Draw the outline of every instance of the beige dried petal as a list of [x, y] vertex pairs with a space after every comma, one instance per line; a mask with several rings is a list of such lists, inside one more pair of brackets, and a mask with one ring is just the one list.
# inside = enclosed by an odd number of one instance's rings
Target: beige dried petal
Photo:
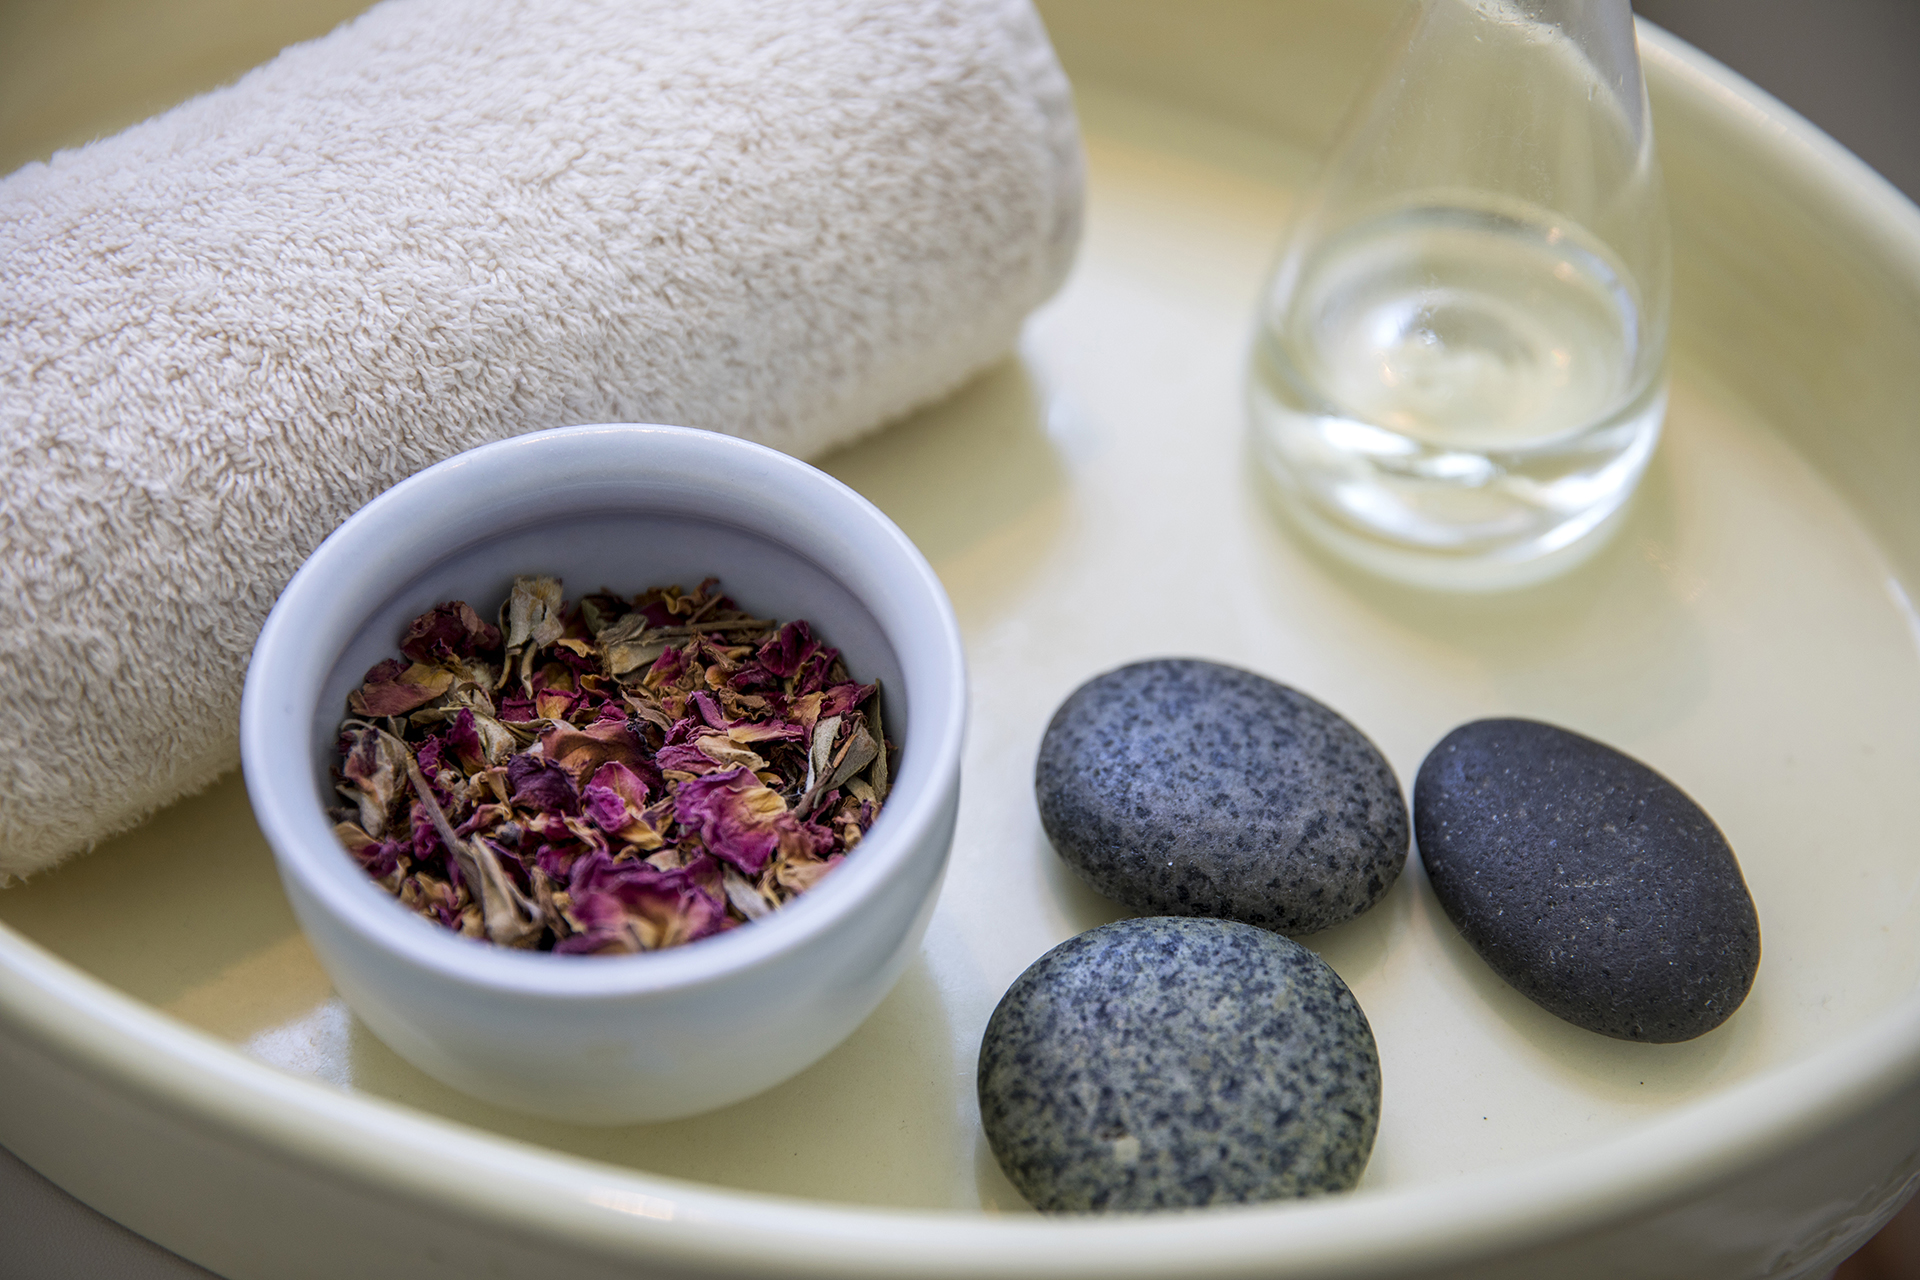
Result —
[[725, 734], [711, 733], [700, 736], [693, 744], [702, 754], [717, 764], [728, 767], [745, 767], [756, 773], [770, 768], [767, 760]]
[[[459, 864], [463, 879], [479, 892], [486, 936], [499, 945], [526, 946], [536, 940], [542, 928], [536, 907], [508, 877], [491, 848], [483, 841], [464, 842], [452, 827], [410, 752], [404, 761], [417, 799], [442, 841]], [[464, 916], [461, 931], [466, 932]]]
[[870, 775], [871, 785], [877, 803], [884, 801], [890, 788], [889, 763], [881, 712], [883, 690], [877, 677], [873, 683], [874, 692], [866, 709], [872, 735], [880, 746]]
[[529, 874], [535, 902], [540, 911], [543, 922], [552, 930], [556, 941], [562, 940], [576, 932], [566, 912], [571, 903], [564, 890], [556, 890], [553, 880], [535, 864], [530, 870]]
[[563, 635], [564, 627], [560, 616], [563, 603], [561, 583], [556, 578], [524, 576], [515, 578], [509, 599], [504, 608], [503, 629], [506, 633], [506, 648], [517, 649], [530, 643], [537, 649], [549, 644]]
[[831, 758], [834, 740], [837, 736], [843, 720], [843, 716], [832, 716], [818, 723], [813, 729], [809, 747], [808, 772], [804, 792], [809, 795], [815, 794], [819, 780], [826, 775]]
[[339, 788], [342, 795], [356, 803], [360, 826], [374, 839], [385, 839], [387, 818], [411, 755], [399, 739], [362, 721], [358, 728], [350, 730], [352, 744], [347, 754], [348, 784]]
[[749, 920], [756, 920], [768, 914], [777, 906], [777, 902], [770, 902], [730, 864], [723, 864], [723, 884], [728, 901]]
[[516, 751], [523, 739], [492, 715], [474, 710], [473, 715], [474, 727], [481, 744], [483, 759], [488, 766], [502, 766]]
[[847, 743], [841, 750], [838, 760], [822, 790], [830, 791], [867, 767], [878, 754], [877, 746], [862, 720], [855, 723]]
[[809, 889], [833, 867], [831, 863], [806, 855], [794, 855], [781, 858], [775, 868], [774, 877], [779, 884], [793, 894], [803, 893]]
[[617, 679], [649, 668], [673, 644], [669, 640], [653, 638], [613, 643], [606, 646], [604, 655], [608, 673]]
[[348, 852], [355, 853], [379, 843], [371, 837], [358, 825], [352, 822], [343, 821], [335, 824], [333, 831], [336, 838]]
[[496, 714], [494, 704], [488, 691], [496, 685], [497, 674], [491, 664], [479, 659], [455, 659], [445, 663], [446, 667], [455, 677], [453, 688], [449, 692], [450, 702], [490, 715]]
[[597, 634], [596, 639], [604, 647], [631, 642], [639, 638], [649, 628], [645, 614], [636, 610], [625, 615], [608, 625]]
[[624, 692], [622, 696], [624, 701], [635, 716], [663, 730], [671, 730], [672, 722], [661, 709], [657, 701], [643, 690], [638, 692]]

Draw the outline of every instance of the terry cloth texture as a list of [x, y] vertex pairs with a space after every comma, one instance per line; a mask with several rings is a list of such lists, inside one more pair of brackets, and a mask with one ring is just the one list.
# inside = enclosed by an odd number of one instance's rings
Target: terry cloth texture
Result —
[[1064, 278], [1078, 233], [1082, 165], [1067, 84], [1027, 0], [388, 0], [351, 23], [163, 116], [0, 180], [0, 771], [0, 880], [37, 871], [210, 781], [237, 762], [236, 718], [248, 649], [279, 590], [318, 541], [378, 492], [455, 451], [560, 424], [636, 420], [716, 428], [810, 457], [941, 395], [1010, 349], [1023, 317]]

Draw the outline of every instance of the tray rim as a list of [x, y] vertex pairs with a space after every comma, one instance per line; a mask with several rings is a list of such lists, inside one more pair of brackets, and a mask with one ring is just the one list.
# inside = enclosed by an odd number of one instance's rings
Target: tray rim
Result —
[[[1051, 1219], [962, 1212], [861, 1207], [716, 1188], [573, 1156], [280, 1072], [112, 987], [0, 923], [0, 1039], [13, 1034], [110, 1089], [318, 1173], [504, 1225], [534, 1239], [559, 1234], [603, 1257], [702, 1270], [816, 1270], [878, 1275], [960, 1270], [1111, 1276], [1272, 1268], [1278, 1241], [1300, 1267], [1445, 1263], [1587, 1231], [1698, 1195], [1888, 1100], [1920, 1080], [1920, 991], [1907, 997], [1819, 1052], [1768, 1071], [1592, 1146], [1419, 1187], [1371, 1190], [1326, 1200], [1124, 1220]], [[1792, 177], [1837, 191], [1836, 203], [1857, 215], [1848, 232], [1894, 262], [1920, 293], [1920, 207], [1809, 122], [1720, 64], [1641, 20], [1641, 53], [1651, 78], [1707, 119], [1758, 138]]]
[[[0, 925], [0, 1015], [58, 1061], [159, 1111], [270, 1150], [308, 1170], [539, 1236], [559, 1235], [599, 1256], [708, 1270], [813, 1271], [879, 1276], [907, 1274], [916, 1259], [932, 1262], [931, 1271], [1025, 1274], [1044, 1248], [1049, 1276], [1150, 1276], [1270, 1267], [1280, 1237], [1298, 1266], [1436, 1264], [1591, 1230], [1699, 1195], [1751, 1165], [1785, 1152], [1893, 1097], [1920, 1075], [1920, 993], [1913, 994], [1819, 1053], [1762, 1074], [1597, 1144], [1439, 1183], [1286, 1204], [1221, 1208], [1197, 1215], [1070, 1219], [856, 1206], [723, 1189], [574, 1156], [279, 1071], [85, 973]], [[1817, 1098], [1812, 1106], [1780, 1106], [1791, 1098]], [[1650, 1146], [1666, 1154], [1650, 1166], [1644, 1154]]]

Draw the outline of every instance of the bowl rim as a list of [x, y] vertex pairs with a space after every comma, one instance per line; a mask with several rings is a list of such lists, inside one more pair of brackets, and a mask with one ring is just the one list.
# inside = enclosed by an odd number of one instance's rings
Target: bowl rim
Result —
[[[925, 557], [885, 514], [845, 483], [768, 447], [716, 432], [655, 424], [585, 424], [496, 441], [448, 458], [385, 490], [341, 523], [296, 571], [264, 623], [249, 662], [240, 718], [241, 751], [250, 803], [282, 873], [361, 944], [462, 988], [565, 1001], [698, 991], [758, 970], [847, 927], [898, 874], [939, 853], [922, 836], [940, 821], [945, 802], [943, 780], [958, 771], [967, 711], [964, 653], [951, 605]], [[355, 636], [364, 620], [356, 618], [330, 628], [313, 624], [343, 592], [376, 600], [433, 571], [433, 551], [398, 568], [380, 554], [448, 504], [525, 496], [530, 474], [553, 484], [600, 488], [629, 481], [657, 492], [731, 491], [789, 498], [780, 509], [804, 511], [874, 569], [886, 585], [885, 609], [842, 580], [841, 585], [872, 614], [911, 688], [913, 751], [902, 751], [901, 771], [870, 834], [833, 875], [768, 918], [680, 947], [629, 956], [578, 957], [519, 951], [456, 934], [415, 918], [346, 857], [312, 791], [311, 729], [321, 688], [339, 660], [339, 639]], [[715, 521], [778, 542], [771, 532], [722, 517]], [[436, 550], [442, 555], [459, 555], [473, 540], [453, 538]], [[529, 522], [510, 517], [500, 531], [511, 534]], [[818, 564], [818, 558], [788, 543], [786, 550]], [[916, 652], [901, 651], [908, 626]], [[644, 498], [630, 510], [647, 514]]]
[[[1017, 1275], [1140, 1277], [1331, 1271], [1360, 1276], [1416, 1261], [1426, 1267], [1587, 1232], [1699, 1194], [1920, 1082], [1920, 993], [1895, 1003], [1815, 1054], [1770, 1070], [1596, 1145], [1440, 1183], [1305, 1202], [1127, 1219], [1065, 1220], [869, 1208], [717, 1188], [576, 1157], [280, 1072], [124, 993], [0, 924], [0, 1010], [9, 1029], [46, 1048], [63, 1065], [145, 1101], [199, 1135], [215, 1133], [254, 1160], [264, 1158], [547, 1240], [562, 1237], [601, 1257], [710, 1274]], [[1839, 187], [1849, 226], [1920, 290], [1920, 210], [1854, 156], [1743, 78], [1640, 19], [1641, 54], [1661, 91], [1684, 99], [1702, 117], [1756, 142], [1796, 181]]]

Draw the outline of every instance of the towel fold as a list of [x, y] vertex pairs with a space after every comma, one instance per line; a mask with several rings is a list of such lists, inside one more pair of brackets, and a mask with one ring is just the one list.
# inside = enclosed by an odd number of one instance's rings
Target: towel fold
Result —
[[457, 451], [528, 430], [589, 421], [652, 421], [715, 428], [811, 457], [948, 391], [1011, 347], [1022, 318], [1063, 279], [1077, 237], [1082, 175], [1068, 88], [1027, 0], [387, 0], [353, 22], [157, 119], [0, 179], [0, 781], [0, 881], [48, 866], [232, 768], [243, 667], [260, 622], [301, 560], [344, 517], [396, 481]]

